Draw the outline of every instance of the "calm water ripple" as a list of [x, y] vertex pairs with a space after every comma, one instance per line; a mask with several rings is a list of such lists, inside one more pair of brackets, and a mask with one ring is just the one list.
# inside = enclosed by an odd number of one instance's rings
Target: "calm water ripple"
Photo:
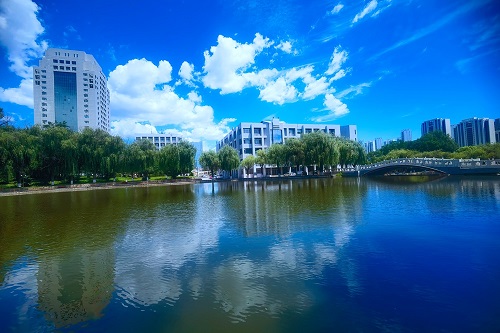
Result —
[[320, 179], [266, 182], [235, 182], [163, 187], [137, 188], [7, 197], [0, 197], [0, 332], [26, 332], [79, 331], [84, 332], [191, 332], [202, 331], [225, 332], [373, 332], [495, 332], [500, 330], [500, 241], [500, 177], [477, 178], [448, 178], [424, 182], [420, 178], [387, 179]]

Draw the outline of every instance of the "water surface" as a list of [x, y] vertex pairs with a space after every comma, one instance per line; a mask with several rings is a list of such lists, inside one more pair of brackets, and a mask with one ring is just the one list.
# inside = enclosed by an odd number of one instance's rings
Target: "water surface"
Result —
[[497, 332], [500, 328], [500, 181], [499, 177], [480, 178], [474, 177], [411, 182], [398, 179], [319, 179], [266, 182], [237, 182], [26, 195], [0, 198], [0, 331], [25, 332], [74, 331], [169, 332], [308, 332]]

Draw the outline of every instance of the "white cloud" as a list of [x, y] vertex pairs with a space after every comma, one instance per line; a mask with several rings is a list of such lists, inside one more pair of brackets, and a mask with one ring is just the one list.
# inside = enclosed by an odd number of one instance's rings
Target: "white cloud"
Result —
[[330, 14], [336, 14], [340, 12], [340, 10], [342, 10], [344, 6], [344, 5], [340, 3], [336, 5], [330, 12]]
[[284, 77], [280, 77], [275, 81], [268, 83], [264, 88], [260, 90], [259, 99], [269, 102], [276, 103], [280, 105], [284, 104], [284, 103], [293, 101], [297, 99], [297, 89], [292, 85], [287, 82]]
[[115, 133], [123, 135], [133, 130], [146, 130], [152, 126], [164, 126], [171, 125], [181, 129], [184, 137], [196, 140], [217, 140], [229, 131], [228, 122], [235, 121], [232, 119], [224, 119], [215, 124], [214, 119], [214, 111], [212, 107], [201, 104], [202, 98], [195, 92], [188, 93], [187, 98], [180, 97], [174, 92], [173, 88], [166, 83], [170, 81], [172, 68], [168, 61], [160, 61], [158, 66], [144, 59], [132, 59], [127, 64], [118, 66], [110, 73], [108, 82], [111, 96], [111, 105], [114, 121], [112, 125]]
[[11, 64], [9, 68], [12, 72], [25, 79], [32, 78], [32, 70], [27, 64], [30, 60], [39, 58], [47, 48], [47, 44], [45, 41], [37, 42], [37, 39], [43, 34], [44, 30], [36, 15], [39, 9], [35, 3], [29, 0], [9, 0], [7, 1], [0, 1], [0, 43], [7, 49], [8, 59]]
[[5, 88], [0, 87], [0, 101], [13, 103], [26, 106], [33, 109], [33, 80], [29, 78], [22, 80], [19, 87], [15, 88]]
[[189, 82], [193, 80], [194, 65], [192, 64], [187, 63], [189, 62], [184, 61], [181, 65], [180, 69], [178, 73], [181, 78], [185, 81]]
[[286, 53], [291, 54], [292, 52], [292, 46], [291, 42], [287, 41], [283, 42], [283, 40], [281, 43], [276, 46], [275, 47], [275, 48], [280, 50]]
[[346, 71], [344, 69], [340, 69], [342, 70], [337, 71], [335, 75], [331, 78], [331, 81], [334, 81], [338, 80], [342, 78], [346, 75]]
[[352, 21], [352, 23], [356, 23], [357, 22], [364, 17], [375, 10], [376, 9], [378, 4], [377, 0], [371, 0], [360, 13], [356, 14], [356, 15]]
[[251, 44], [241, 44], [229, 37], [219, 36], [217, 41], [219, 45], [210, 47], [210, 51], [204, 51], [205, 64], [203, 68], [205, 75], [203, 78], [203, 82], [206, 87], [213, 89], [220, 89], [221, 94], [239, 92], [245, 88], [249, 83], [248, 79], [244, 75], [246, 70], [255, 62], [255, 57], [259, 54], [266, 48], [270, 47], [273, 43], [258, 33]]
[[137, 134], [157, 134], [158, 132], [155, 126], [148, 124], [142, 124], [130, 119], [124, 119], [117, 121], [111, 121], [111, 135], [117, 135], [124, 138], [133, 138]]
[[337, 94], [337, 97], [340, 98], [351, 95], [355, 96], [361, 94], [364, 88], [368, 88], [371, 87], [372, 83], [373, 82], [365, 82], [367, 83], [362, 83], [355, 86], [352, 86], [344, 90]]
[[320, 122], [324, 122], [333, 120], [349, 113], [349, 109], [348, 109], [347, 105], [342, 102], [332, 94], [326, 94], [325, 97], [324, 105], [328, 111], [328, 114], [312, 118], [313, 121]]
[[344, 50], [341, 50], [341, 46], [337, 46], [339, 47], [336, 47], [331, 57], [331, 58], [328, 69], [326, 72], [327, 75], [331, 75], [337, 73], [341, 68], [341, 67], [348, 57], [348, 53]]
[[311, 76], [309, 77], [304, 79], [304, 83], [306, 83], [306, 86], [302, 95], [303, 100], [308, 100], [313, 99], [318, 96], [326, 93], [330, 91], [329, 84], [324, 76], [319, 79], [317, 79]]
[[157, 85], [167, 83], [171, 80], [172, 67], [169, 62], [164, 60], [160, 61], [158, 66], [143, 58], [130, 60], [126, 65], [119, 65], [110, 73], [108, 82], [110, 89], [124, 93], [130, 96], [138, 96], [142, 95], [144, 91], [153, 91]]

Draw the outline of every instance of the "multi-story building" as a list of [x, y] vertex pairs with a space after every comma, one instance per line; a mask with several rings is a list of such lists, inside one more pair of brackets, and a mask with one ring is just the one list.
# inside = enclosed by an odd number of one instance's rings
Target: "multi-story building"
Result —
[[158, 150], [170, 144], [177, 144], [181, 142], [182, 138], [178, 136], [170, 134], [137, 134], [136, 133], [135, 138], [136, 141], [141, 140], [148, 140], [154, 144]]
[[473, 117], [475, 118], [466, 119], [456, 125], [454, 136], [455, 140], [460, 147], [478, 145], [492, 143], [496, 143], [495, 136], [495, 128], [493, 119], [485, 118], [481, 118]]
[[382, 143], [382, 141], [383, 143], [382, 138], [375, 138], [375, 150], [377, 150], [381, 149], [383, 145]]
[[255, 155], [258, 150], [267, 148], [276, 143], [283, 143], [290, 138], [300, 138], [302, 134], [306, 134], [315, 131], [322, 131], [331, 135], [346, 138], [357, 142], [357, 130], [356, 125], [349, 125], [345, 126], [335, 125], [307, 124], [288, 124], [279, 120], [277, 117], [269, 121], [263, 121], [259, 123], [243, 122], [233, 129], [221, 140], [216, 143], [216, 147], [217, 151], [226, 145], [229, 145], [237, 150], [241, 160], [250, 155]]
[[44, 126], [53, 123], [64, 123], [72, 130], [79, 131], [85, 128], [101, 129], [110, 132], [110, 97], [106, 77], [103, 73], [101, 68], [93, 56], [82, 51], [49, 48], [45, 53], [44, 57], [39, 61], [39, 65], [33, 67], [34, 113], [34, 123]]
[[404, 142], [412, 141], [412, 133], [410, 129], [405, 129], [401, 131], [401, 140]]
[[499, 143], [500, 141], [500, 118], [498, 118], [494, 120], [495, 135], [495, 139], [496, 143]]
[[444, 133], [450, 136], [450, 137], [454, 137], [451, 130], [450, 119], [440, 118], [436, 118], [434, 119], [428, 120], [422, 123], [421, 126], [421, 136], [425, 136], [424, 135], [435, 131], [439, 131]]

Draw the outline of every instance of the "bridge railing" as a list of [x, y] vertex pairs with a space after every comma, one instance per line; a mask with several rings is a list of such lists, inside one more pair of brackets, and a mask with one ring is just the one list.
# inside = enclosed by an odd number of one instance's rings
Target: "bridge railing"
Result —
[[463, 159], [427, 158], [403, 158], [387, 160], [367, 165], [360, 165], [356, 167], [355, 171], [370, 170], [389, 166], [406, 165], [411, 165], [416, 166], [445, 168], [448, 167], [471, 168], [481, 168], [500, 167], [500, 160]]

